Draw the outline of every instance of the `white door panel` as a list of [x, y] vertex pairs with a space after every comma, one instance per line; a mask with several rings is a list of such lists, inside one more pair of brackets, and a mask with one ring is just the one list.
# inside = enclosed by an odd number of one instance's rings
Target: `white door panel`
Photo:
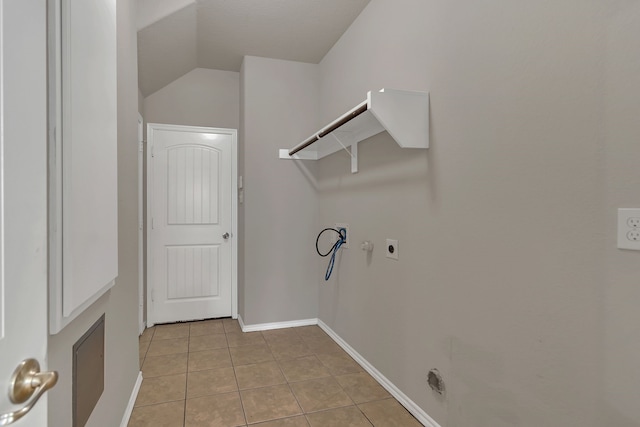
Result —
[[[0, 4], [0, 128], [0, 370], [0, 426], [10, 419], [6, 415], [28, 404], [12, 404], [7, 397], [10, 379], [14, 370], [23, 359], [34, 358], [39, 361], [42, 369], [46, 369], [47, 341], [47, 135], [46, 39], [46, 2], [38, 0], [2, 0]], [[20, 426], [47, 426], [46, 393], [28, 414], [11, 425]]]
[[174, 146], [167, 149], [167, 212], [169, 225], [186, 225], [191, 224], [214, 225], [219, 224], [219, 195], [218, 181], [225, 178], [220, 176], [220, 169], [221, 153], [218, 149], [198, 146]]
[[220, 280], [220, 245], [199, 245], [195, 246], [166, 246], [166, 263], [167, 279], [169, 284], [167, 299], [172, 300], [188, 298], [215, 297], [221, 297]]
[[151, 147], [150, 213], [152, 220], [149, 246], [152, 258], [150, 285], [152, 290], [153, 323], [169, 322], [208, 318], [233, 316], [235, 245], [232, 239], [222, 237], [226, 233], [232, 236], [235, 225], [234, 202], [235, 149], [236, 139], [235, 131], [220, 129], [150, 125], [148, 134]]

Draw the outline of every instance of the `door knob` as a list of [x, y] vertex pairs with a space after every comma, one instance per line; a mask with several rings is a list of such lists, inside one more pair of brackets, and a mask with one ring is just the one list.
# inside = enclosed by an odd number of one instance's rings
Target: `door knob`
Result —
[[25, 359], [19, 365], [14, 372], [10, 382], [9, 395], [10, 401], [17, 404], [23, 403], [33, 396], [30, 402], [22, 408], [13, 412], [0, 415], [0, 426], [5, 426], [14, 423], [29, 412], [45, 392], [53, 387], [57, 383], [58, 375], [57, 371], [40, 372], [40, 366], [37, 360], [33, 359]]
[[223, 239], [227, 240], [230, 236], [231, 235], [227, 232], [228, 233], [225, 233], [222, 235]]

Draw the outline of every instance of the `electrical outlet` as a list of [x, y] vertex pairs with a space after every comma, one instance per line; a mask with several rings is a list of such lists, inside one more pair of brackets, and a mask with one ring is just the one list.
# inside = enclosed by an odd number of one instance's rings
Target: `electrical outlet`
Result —
[[640, 241], [640, 229], [634, 229], [630, 231], [629, 231], [626, 236], [629, 241], [636, 242]]
[[392, 259], [398, 260], [399, 258], [399, 253], [398, 240], [394, 239], [386, 239], [386, 257]]
[[631, 217], [627, 219], [627, 225], [631, 228], [640, 228], [640, 218], [638, 217]]
[[618, 222], [617, 243], [617, 247], [621, 249], [636, 250], [640, 250], [640, 209], [620, 208], [622, 209], [618, 209]]
[[[336, 223], [335, 226], [336, 230], [340, 230], [344, 229], [346, 233], [346, 237], [344, 242], [341, 247], [345, 249], [349, 248], [350, 235], [349, 230], [349, 225], [346, 223]], [[338, 238], [337, 236], [336, 240], [336, 242]]]

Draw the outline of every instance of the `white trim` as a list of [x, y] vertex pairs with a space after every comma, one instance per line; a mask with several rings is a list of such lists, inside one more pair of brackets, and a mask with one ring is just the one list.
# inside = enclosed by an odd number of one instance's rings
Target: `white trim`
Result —
[[238, 314], [237, 320], [242, 331], [245, 332], [245, 326], [241, 316]]
[[139, 334], [140, 336], [145, 329], [144, 314], [144, 233], [143, 229], [144, 225], [144, 218], [143, 214], [144, 202], [144, 175], [143, 168], [144, 148], [143, 144], [144, 120], [141, 114], [138, 112], [138, 140], [137, 144], [138, 162], [138, 247], [138, 305], [139, 303], [138, 312]]
[[[147, 207], [146, 225], [147, 229], [146, 273], [147, 283], [153, 283], [153, 259], [151, 255], [153, 246], [152, 237], [153, 178], [154, 171], [153, 158], [153, 130], [160, 130], [209, 133], [225, 133], [232, 136], [232, 180], [231, 184], [232, 208], [232, 225], [231, 238], [232, 252], [231, 315], [234, 319], [238, 317], [238, 204], [238, 130], [234, 129], [178, 125], [151, 123], [147, 123]], [[152, 287], [147, 286], [147, 328], [156, 324], [153, 311]]]
[[419, 421], [425, 426], [430, 427], [440, 427], [440, 425], [396, 386], [381, 373], [327, 325], [323, 321], [318, 319], [318, 326], [321, 328], [341, 347], [391, 394], [397, 400]]
[[314, 325], [318, 324], [318, 318], [290, 321], [278, 322], [257, 324], [249, 325], [245, 325], [240, 315], [238, 317], [238, 321], [243, 332], [252, 332], [288, 328]]
[[232, 133], [233, 140], [232, 143], [232, 225], [232, 285], [231, 289], [232, 311], [232, 318], [235, 319], [238, 317], [238, 265], [239, 247], [238, 242], [239, 238], [238, 229], [239, 218], [238, 203], [238, 173], [239, 169], [238, 154], [238, 130], [233, 128]]
[[128, 424], [133, 411], [135, 402], [141, 386], [143, 379], [141, 370], [140, 371], [133, 389], [127, 406], [125, 410], [121, 424], [121, 427], [127, 427]]

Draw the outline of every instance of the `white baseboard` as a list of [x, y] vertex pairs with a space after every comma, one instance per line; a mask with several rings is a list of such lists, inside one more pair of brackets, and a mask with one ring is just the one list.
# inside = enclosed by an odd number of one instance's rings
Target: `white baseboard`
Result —
[[425, 426], [430, 427], [440, 427], [438, 423], [434, 420], [423, 410], [397, 387], [356, 351], [328, 326], [320, 320], [318, 320], [318, 326], [321, 328], [341, 347], [374, 378], [419, 421]]
[[240, 326], [242, 331], [245, 332], [245, 326], [242, 318], [239, 313], [237, 319], [237, 320]]
[[143, 380], [142, 372], [140, 371], [133, 389], [126, 409], [121, 423], [121, 427], [127, 427], [134, 407], [135, 402]]
[[146, 328], [146, 322], [142, 321], [139, 325], [139, 336], [142, 335], [142, 334]]
[[253, 332], [287, 328], [314, 325], [318, 325], [318, 318], [300, 320], [269, 323], [256, 324], [250, 325], [245, 325], [240, 315], [238, 315], [238, 321], [243, 332]]

